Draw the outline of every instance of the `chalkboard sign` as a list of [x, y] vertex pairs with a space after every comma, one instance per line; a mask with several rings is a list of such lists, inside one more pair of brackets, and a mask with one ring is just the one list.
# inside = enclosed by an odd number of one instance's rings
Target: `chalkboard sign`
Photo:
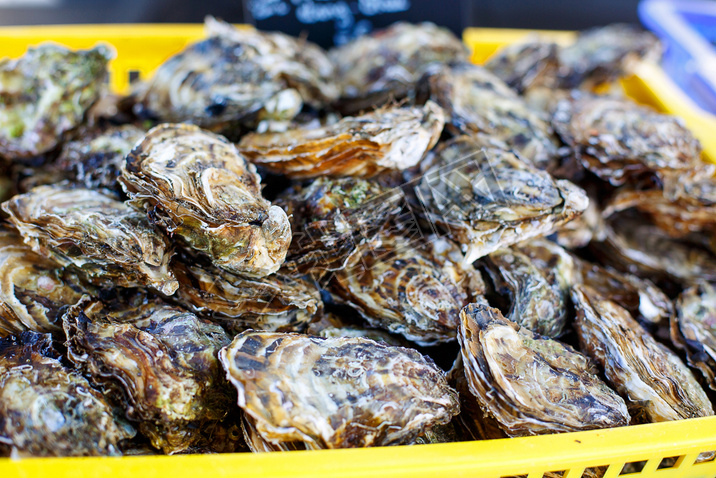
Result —
[[438, 2], [434, 0], [244, 0], [246, 19], [253, 22], [259, 29], [280, 31], [296, 36], [305, 36], [310, 40], [325, 47], [343, 44], [351, 39], [376, 29], [385, 27], [397, 21], [403, 20], [413, 22], [430, 21], [449, 28], [459, 35], [464, 27], [463, 21], [471, 17], [468, 11], [470, 3], [468, 0], [448, 0]]

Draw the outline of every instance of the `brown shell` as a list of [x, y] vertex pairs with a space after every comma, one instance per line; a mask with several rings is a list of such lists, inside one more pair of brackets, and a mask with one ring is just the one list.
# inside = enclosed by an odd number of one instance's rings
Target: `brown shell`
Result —
[[470, 391], [483, 409], [499, 422], [505, 432], [510, 436], [520, 436], [594, 429], [628, 425], [630, 419], [625, 402], [596, 376], [596, 369], [589, 359], [562, 343], [535, 334], [504, 318], [498, 309], [479, 304], [472, 304], [461, 310], [459, 336], [463, 363]]
[[449, 237], [458, 242], [466, 253], [465, 262], [469, 263], [496, 250], [531, 238], [548, 234], [579, 215], [587, 208], [588, 198], [584, 191], [566, 180], [554, 180], [548, 173], [539, 170], [522, 161], [512, 153], [492, 148], [483, 149], [483, 141], [466, 136], [461, 136], [443, 144], [435, 153], [436, 158], [416, 189], [429, 221], [448, 232]]
[[231, 339], [220, 326], [198, 318], [192, 313], [156, 300], [141, 300], [112, 309], [99, 301], [86, 299], [70, 309], [63, 319], [69, 359], [124, 408], [129, 419], [139, 422], [138, 429], [150, 439], [153, 445], [167, 453], [180, 452], [201, 441], [201, 429], [208, 423], [222, 420], [230, 410], [231, 400], [230, 390], [223, 378], [217, 356], [219, 348], [228, 344]]
[[559, 64], [558, 57], [559, 46], [555, 43], [532, 36], [528, 40], [508, 45], [500, 49], [485, 62], [485, 67], [512, 88], [521, 94], [531, 88], [544, 87], [556, 87]]
[[284, 260], [291, 240], [291, 230], [287, 216], [281, 208], [272, 205], [261, 196], [260, 178], [254, 166], [245, 162], [234, 146], [224, 138], [191, 125], [179, 124], [163, 124], [152, 129], [127, 157], [120, 181], [132, 199], [131, 204], [142, 211], [147, 210], [152, 220], [166, 230], [169, 235], [177, 236], [188, 246], [209, 256], [216, 265], [229, 271], [255, 277], [262, 277], [277, 271]]
[[347, 448], [411, 443], [429, 427], [448, 422], [459, 410], [457, 394], [448, 386], [443, 372], [429, 359], [412, 349], [386, 346], [365, 338], [342, 338], [328, 339], [292, 334], [247, 331], [236, 337], [231, 345], [222, 349], [219, 356], [229, 379], [238, 390], [238, 405], [255, 421], [256, 429], [263, 439], [273, 444], [301, 441], [309, 448]]
[[349, 258], [344, 269], [335, 272], [329, 289], [336, 299], [358, 310], [369, 324], [404, 336], [408, 339], [422, 345], [428, 345], [455, 340], [458, 314], [462, 307], [481, 296], [484, 291], [484, 285], [479, 274], [471, 265], [452, 262], [447, 255], [442, 256], [435, 251], [434, 247], [450, 247], [446, 241], [440, 242], [413, 240], [397, 235], [382, 233], [371, 240], [359, 245]]
[[689, 365], [699, 370], [711, 389], [716, 390], [716, 288], [707, 282], [702, 282], [685, 290], [679, 297], [676, 303], [676, 314], [673, 315], [671, 323], [671, 333], [673, 342], [681, 348], [685, 349]]
[[347, 176], [370, 177], [385, 171], [406, 169], [416, 165], [428, 150], [436, 144], [444, 127], [444, 112], [435, 103], [429, 102], [422, 106], [388, 106], [379, 110], [353, 117], [346, 117], [333, 124], [311, 128], [306, 127], [277, 133], [251, 133], [244, 136], [239, 143], [240, 152], [254, 163], [274, 173], [296, 178], [309, 178], [323, 176]]
[[89, 382], [77, 372], [62, 365], [59, 355], [52, 348], [52, 340], [49, 335], [25, 332], [16, 337], [0, 338], [0, 452], [0, 456], [13, 454], [20, 457], [41, 456], [73, 456], [120, 455], [120, 442], [134, 436], [136, 432], [131, 426], [119, 418], [104, 396], [90, 386]]
[[577, 311], [576, 328], [582, 350], [599, 363], [608, 382], [628, 401], [636, 420], [656, 422], [710, 416], [714, 414], [713, 407], [705, 393], [691, 372], [676, 354], [654, 340], [629, 314], [625, 309], [610, 301], [602, 298], [590, 287], [577, 285], [572, 289], [572, 299]]
[[10, 215], [9, 221], [18, 229], [24, 240], [34, 251], [51, 258], [62, 266], [71, 265], [84, 274], [92, 283], [110, 287], [120, 286], [125, 287], [148, 286], [169, 295], [175, 291], [178, 285], [168, 266], [172, 250], [166, 237], [154, 230], [145, 216], [121, 202], [94, 190], [73, 187], [65, 182], [54, 185], [39, 186], [2, 204], [3, 210]]

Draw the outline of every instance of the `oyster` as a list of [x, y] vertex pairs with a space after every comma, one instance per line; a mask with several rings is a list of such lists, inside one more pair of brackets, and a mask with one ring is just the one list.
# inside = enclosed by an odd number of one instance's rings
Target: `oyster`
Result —
[[601, 241], [605, 239], [604, 232], [605, 226], [602, 214], [594, 197], [589, 193], [589, 204], [583, 214], [563, 226], [556, 231], [554, 235], [555, 241], [563, 247], [570, 249], [576, 249], [587, 246], [592, 241]]
[[102, 46], [89, 50], [71, 51], [58, 45], [45, 44], [28, 50], [22, 58], [0, 60], [0, 94], [2, 101], [0, 112], [0, 155], [12, 159], [33, 157], [54, 149], [68, 132], [81, 124], [89, 107], [99, 98], [103, 83], [107, 76], [107, 64], [110, 58], [109, 50]]
[[130, 425], [118, 418], [103, 395], [91, 387], [88, 381], [78, 373], [62, 365], [59, 354], [52, 349], [52, 341], [50, 335], [25, 332], [16, 337], [0, 338], [0, 438], [0, 455], [33, 456], [69, 456], [120, 455], [119, 444], [124, 440], [132, 438], [136, 432]]
[[99, 301], [83, 299], [80, 303], [72, 307], [63, 318], [69, 359], [96, 383], [125, 407], [127, 418], [139, 422], [138, 429], [151, 440], [153, 446], [167, 453], [181, 452], [201, 440], [201, 429], [208, 423], [220, 421], [225, 418], [231, 407], [230, 391], [222, 376], [217, 354], [219, 348], [228, 344], [231, 339], [220, 326], [198, 318], [188, 311], [153, 300], [136, 301], [113, 309]]
[[576, 274], [576, 266], [571, 256], [557, 245], [539, 240], [507, 249], [499, 249], [483, 259], [497, 293], [509, 296], [510, 308], [506, 318], [537, 334], [553, 338], [561, 336], [564, 332], [567, 320], [567, 306], [570, 286], [573, 282]]
[[359, 178], [341, 178], [335, 179], [319, 177], [306, 187], [296, 186], [276, 202], [283, 207], [290, 218], [293, 234], [293, 238], [283, 268], [288, 271], [307, 273], [318, 279], [326, 272], [342, 268], [347, 257], [364, 238], [371, 237], [392, 217], [400, 211], [404, 197], [400, 189], [384, 187], [377, 182]]
[[84, 292], [88, 292], [70, 272], [59, 269], [54, 262], [32, 251], [30, 247], [24, 244], [20, 235], [14, 230], [4, 225], [0, 225], [0, 337], [29, 330], [37, 332], [61, 332], [62, 328], [60, 318], [65, 308], [78, 302]]
[[19, 195], [2, 204], [3, 210], [8, 213], [10, 222], [17, 227], [24, 239], [35, 251], [52, 259], [63, 266], [72, 265], [82, 272], [90, 281], [99, 285], [128, 287], [148, 286], [167, 294], [173, 294], [178, 285], [168, 266], [171, 255], [171, 250], [168, 240], [153, 229], [144, 215], [135, 211], [125, 204], [94, 190], [73, 187], [65, 183], [37, 187], [25, 194]]
[[249, 328], [274, 331], [302, 331], [322, 306], [319, 290], [307, 280], [297, 277], [289, 277], [280, 269], [278, 273], [262, 278], [248, 278], [233, 274], [210, 265], [199, 262], [190, 257], [183, 257], [173, 265], [180, 287], [172, 299], [202, 317], [214, 321], [219, 321], [233, 332], [243, 331]]
[[188, 246], [209, 256], [216, 265], [229, 271], [255, 277], [262, 277], [277, 271], [284, 260], [291, 240], [291, 232], [288, 218], [282, 209], [272, 205], [261, 196], [260, 178], [254, 166], [246, 163], [234, 146], [222, 137], [202, 130], [196, 126], [179, 124], [163, 124], [152, 129], [127, 157], [120, 181], [131, 198], [131, 204], [141, 210], [147, 210], [151, 219], [170, 234], [179, 236]]
[[239, 392], [238, 404], [255, 422], [256, 429], [263, 439], [273, 444], [300, 441], [309, 449], [360, 447], [411, 443], [429, 427], [446, 423], [459, 411], [457, 395], [447, 384], [444, 374], [431, 360], [412, 349], [386, 346], [365, 338], [345, 338], [325, 339], [294, 334], [247, 331], [236, 337], [231, 345], [222, 349], [219, 356], [229, 379]]
[[251, 133], [243, 136], [238, 146], [241, 153], [255, 164], [262, 166], [271, 172], [295, 178], [308, 178], [322, 176], [349, 176], [370, 177], [385, 171], [406, 169], [416, 165], [428, 150], [436, 144], [444, 127], [444, 112], [435, 103], [429, 102], [422, 106], [390, 106], [354, 117], [345, 117], [336, 123], [317, 127], [308, 127], [277, 133]]
[[508, 85], [520, 94], [524, 94], [529, 89], [541, 87], [554, 88], [557, 84], [557, 77], [559, 66], [558, 56], [559, 48], [555, 43], [532, 36], [528, 40], [508, 45], [502, 48], [485, 62], [485, 67]]
[[[458, 315], [461, 308], [482, 295], [484, 291], [484, 284], [478, 272], [469, 264], [453, 263], [446, 254], [442, 256], [435, 251], [436, 242], [413, 240], [397, 235], [382, 233], [358, 246], [348, 259], [345, 268], [334, 273], [329, 289], [337, 301], [347, 304], [359, 311], [369, 324], [404, 336], [408, 339], [422, 345], [430, 345], [455, 339]], [[446, 240], [436, 247], [451, 247]]]
[[399, 21], [388, 28], [358, 38], [349, 43], [331, 50], [328, 54], [336, 66], [336, 74], [342, 90], [341, 107], [344, 111], [351, 114], [393, 100], [400, 99], [411, 94], [422, 75], [434, 65], [469, 60], [469, 53], [462, 41], [446, 28], [442, 28], [430, 23], [411, 24]]
[[363, 337], [385, 345], [408, 347], [410, 346], [409, 342], [400, 337], [388, 333], [383, 330], [368, 328], [364, 325], [353, 321], [347, 320], [332, 313], [323, 313], [319, 320], [311, 322], [306, 331], [307, 334], [327, 338], [335, 338], [344, 337], [348, 338], [359, 337]]
[[582, 350], [599, 363], [607, 380], [629, 403], [636, 420], [655, 422], [709, 416], [714, 414], [711, 403], [691, 372], [675, 354], [652, 338], [629, 314], [626, 310], [613, 302], [602, 298], [592, 289], [587, 286], [576, 285], [572, 290], [572, 299], [577, 311], [576, 328]]
[[677, 117], [657, 113], [630, 100], [580, 95], [559, 103], [552, 122], [555, 130], [570, 147], [584, 167], [602, 179], [618, 186], [635, 177], [646, 173], [655, 174], [661, 177], [678, 174], [694, 169], [700, 165], [701, 145]]
[[535, 110], [531, 109], [520, 96], [495, 75], [483, 67], [471, 64], [461, 64], [450, 67], [444, 67], [430, 76], [429, 83], [432, 98], [445, 110], [448, 122], [456, 132], [468, 134], [480, 133], [504, 142], [510, 150], [515, 151], [541, 169], [546, 169], [557, 155], [559, 144], [548, 121]]
[[246, 414], [242, 414], [242, 427], [244, 439], [253, 453], [300, 450], [307, 450], [306, 445], [300, 441], [290, 441], [273, 443], [263, 438], [256, 428], [256, 421]]
[[716, 290], [713, 285], [706, 282], [702, 282], [685, 290], [680, 296], [676, 304], [676, 313], [672, 318], [671, 327], [672, 339], [675, 344], [686, 350], [689, 365], [697, 369], [701, 372], [711, 389], [716, 390]]
[[189, 46], [185, 50], [169, 59], [159, 67], [150, 81], [137, 91], [137, 99], [145, 113], [167, 122], [191, 122], [206, 128], [225, 129], [234, 122], [252, 124], [263, 119], [283, 122], [291, 120], [302, 108], [303, 102], [319, 109], [338, 96], [338, 89], [333, 82], [334, 68], [321, 48], [309, 42], [278, 33], [261, 32], [248, 28], [238, 29], [207, 16], [205, 28], [209, 38]]
[[469, 389], [485, 412], [497, 420], [509, 437], [622, 426], [629, 424], [630, 419], [625, 402], [598, 378], [596, 369], [589, 359], [564, 344], [535, 334], [502, 316], [499, 310], [480, 304], [470, 304], [459, 313], [461, 323], [458, 336]]
[[449, 232], [450, 237], [460, 243], [466, 253], [465, 263], [470, 263], [481, 257], [520, 241], [547, 234], [579, 215], [587, 208], [588, 199], [584, 191], [566, 180], [554, 180], [550, 175], [527, 164], [511, 153], [493, 148], [483, 149], [479, 140], [466, 136], [461, 136], [443, 144], [436, 152], [437, 160], [423, 177], [416, 191], [425, 209], [426, 219]]

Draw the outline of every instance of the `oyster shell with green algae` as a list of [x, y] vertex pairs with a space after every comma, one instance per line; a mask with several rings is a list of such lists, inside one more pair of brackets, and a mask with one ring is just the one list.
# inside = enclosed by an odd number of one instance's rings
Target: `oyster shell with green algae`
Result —
[[581, 348], [600, 365], [607, 380], [628, 402], [635, 421], [656, 422], [710, 416], [714, 414], [713, 407], [705, 393], [691, 372], [675, 353], [657, 342], [632, 318], [626, 310], [613, 302], [602, 298], [592, 289], [587, 286], [576, 285], [572, 290], [572, 298], [577, 314], [575, 326]]
[[427, 22], [416, 24], [397, 22], [389, 27], [355, 39], [348, 43], [330, 50], [329, 55], [336, 67], [337, 81], [343, 93], [337, 106], [344, 114], [351, 114], [413, 95], [418, 81], [426, 71], [435, 65], [469, 61], [469, 52], [462, 41], [449, 30]]
[[252, 162], [265, 168], [272, 173], [285, 175], [292, 178], [312, 178], [322, 176], [342, 177], [346, 176], [371, 177], [383, 172], [404, 170], [416, 165], [437, 142], [442, 132], [445, 120], [443, 110], [430, 100], [424, 106], [389, 106], [353, 117], [345, 117], [332, 124], [315, 127], [304, 127], [276, 133], [250, 133], [242, 137], [238, 147], [242, 154]]
[[[455, 340], [458, 323], [458, 314], [462, 307], [475, 300], [482, 300], [485, 287], [479, 272], [469, 263], [454, 262], [444, 249], [458, 249], [446, 240], [412, 239], [390, 232], [381, 232], [372, 239], [360, 244], [348, 258], [345, 268], [334, 273], [328, 289], [337, 301], [350, 306], [357, 310], [369, 324], [403, 336], [421, 345], [432, 345]], [[460, 262], [463, 255], [456, 251]]]
[[387, 187], [376, 181], [359, 178], [330, 178], [320, 177], [306, 186], [295, 186], [277, 200], [276, 204], [282, 207], [290, 217], [293, 237], [283, 268], [296, 274], [307, 274], [318, 280], [331, 271], [344, 268], [346, 259], [365, 238], [371, 237], [392, 218], [400, 212], [405, 198], [400, 189]]
[[40, 155], [57, 147], [69, 131], [79, 126], [83, 121], [87, 111], [98, 99], [107, 75], [107, 64], [111, 56], [107, 48], [100, 46], [90, 50], [71, 51], [64, 47], [52, 44], [44, 44], [30, 49], [19, 59], [3, 59], [0, 63], [0, 96], [2, 100], [0, 111], [0, 155], [10, 159], [21, 159]]
[[384, 345], [365, 338], [336, 338], [330, 339], [294, 334], [248, 331], [237, 336], [229, 346], [222, 349], [219, 356], [229, 379], [238, 390], [238, 404], [255, 423], [256, 429], [263, 439], [275, 445], [288, 442], [303, 442], [308, 449], [363, 447], [413, 443], [428, 427], [449, 422], [459, 409], [456, 391], [448, 386], [444, 374], [431, 360], [412, 349]]
[[555, 180], [547, 173], [525, 163], [512, 153], [493, 148], [485, 148], [481, 140], [467, 136], [461, 136], [444, 143], [435, 153], [436, 159], [415, 190], [425, 209], [425, 217], [432, 223], [447, 231], [449, 236], [461, 245], [466, 254], [465, 262], [469, 263], [494, 251], [531, 238], [546, 235], [578, 216], [587, 208], [588, 200], [585, 191], [566, 180]]
[[169, 235], [176, 236], [190, 248], [208, 255], [216, 265], [229, 271], [248, 276], [263, 277], [277, 271], [284, 260], [291, 240], [291, 228], [285, 212], [262, 197], [260, 178], [254, 166], [246, 162], [232, 143], [224, 138], [192, 125], [178, 124], [163, 124], [151, 129], [127, 156], [120, 181], [131, 199], [130, 204], [149, 214], [151, 220], [166, 230]]
[[699, 370], [710, 388], [716, 391], [716, 290], [713, 285], [707, 282], [702, 282], [683, 291], [676, 302], [676, 314], [673, 315], [671, 323], [671, 334], [673, 343], [679, 347], [685, 350], [689, 365]]
[[32, 251], [30, 247], [23, 243], [22, 237], [15, 230], [4, 224], [0, 224], [0, 337], [29, 330], [41, 333], [62, 333], [61, 316], [67, 307], [76, 304], [84, 293], [91, 293], [91, 288], [82, 284], [74, 274], [58, 267], [56, 263]]
[[218, 325], [204, 320], [181, 308], [139, 296], [133, 301], [110, 308], [100, 301], [85, 299], [71, 308], [63, 318], [69, 359], [86, 375], [124, 408], [127, 418], [138, 423], [138, 429], [151, 440], [153, 446], [167, 453], [179, 453], [202, 441], [201, 429], [214, 422], [221, 422], [231, 410], [231, 391], [223, 376], [217, 357], [218, 350], [230, 342], [229, 335]]
[[556, 338], [564, 334], [568, 316], [569, 288], [576, 278], [577, 268], [573, 257], [558, 245], [544, 239], [537, 239], [508, 248], [498, 250], [482, 259], [496, 292], [509, 297], [510, 308], [506, 318], [540, 335]]
[[291, 277], [282, 270], [262, 278], [250, 278], [230, 273], [185, 254], [174, 262], [173, 269], [180, 284], [178, 290], [170, 299], [192, 311], [200, 317], [220, 323], [228, 330], [235, 333], [248, 329], [301, 332], [323, 308], [319, 290], [311, 281], [300, 277]]
[[539, 336], [503, 317], [499, 310], [480, 304], [472, 304], [461, 310], [459, 334], [463, 364], [470, 391], [483, 409], [499, 422], [504, 431], [510, 436], [519, 436], [595, 429], [628, 425], [630, 418], [624, 401], [598, 378], [596, 368], [590, 360], [570, 347], [554, 340]]
[[164, 122], [189, 122], [214, 130], [230, 130], [236, 123], [251, 126], [264, 119], [281, 122], [289, 121], [300, 111], [304, 103], [319, 110], [338, 97], [339, 91], [333, 80], [334, 67], [322, 49], [315, 44], [280, 33], [261, 32], [251, 28], [237, 28], [208, 16], [204, 25], [208, 38], [190, 45], [161, 65], [146, 84], [141, 84], [135, 93], [139, 108], [144, 114], [158, 118]]
[[123, 441], [132, 438], [136, 433], [132, 426], [119, 417], [105, 397], [91, 386], [84, 376], [62, 364], [60, 354], [52, 348], [51, 335], [32, 332], [24, 332], [19, 335], [0, 339], [0, 444], [0, 456], [10, 455], [22, 457], [37, 456], [72, 456], [121, 455], [120, 448]]
[[480, 66], [468, 63], [446, 66], [431, 74], [429, 80], [431, 98], [445, 110], [447, 124], [454, 132], [472, 135], [478, 133], [503, 141], [511, 151], [517, 152], [522, 158], [541, 169], [547, 169], [555, 160], [560, 144], [546, 116], [528, 106], [525, 100], [500, 79], [488, 70]]
[[2, 208], [9, 216], [9, 221], [18, 229], [24, 240], [34, 251], [50, 258], [62, 266], [72, 266], [83, 274], [90, 282], [107, 287], [129, 287], [146, 286], [167, 294], [173, 294], [178, 284], [169, 267], [172, 249], [167, 238], [152, 227], [145, 215], [123, 203], [98, 191], [74, 187], [66, 182], [53, 185], [39, 186], [2, 204]]
[[616, 186], [621, 185], [640, 175], [654, 174], [662, 178], [685, 173], [701, 165], [700, 153], [702, 149], [700, 143], [677, 117], [657, 113], [647, 107], [639, 105], [628, 99], [582, 95], [577, 95], [559, 102], [552, 121], [554, 128], [585, 168], [604, 180]]

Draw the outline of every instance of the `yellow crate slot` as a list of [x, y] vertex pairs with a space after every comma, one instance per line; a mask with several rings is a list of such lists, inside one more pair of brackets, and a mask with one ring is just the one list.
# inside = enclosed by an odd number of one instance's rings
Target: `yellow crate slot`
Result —
[[[698, 419], [556, 435], [460, 443], [362, 449], [252, 454], [153, 456], [110, 458], [48, 458], [0, 459], [0, 478], [37, 476], [54, 478], [139, 477], [194, 478], [198, 476], [231, 477], [351, 478], [356, 477], [393, 478], [497, 478], [520, 475], [536, 478], [550, 472], [562, 471], [564, 478], [580, 478], [586, 468], [607, 467], [606, 477], [618, 477], [627, 463], [644, 462], [640, 474], [624, 475], [645, 478], [716, 478], [716, 461], [695, 464], [700, 453], [716, 450], [716, 416]], [[112, 72], [111, 85], [115, 92], [127, 92], [129, 83], [129, 71], [135, 71], [145, 78], [163, 61], [203, 35], [202, 25], [83, 25], [73, 26], [12, 27], [0, 28], [0, 57], [18, 57], [31, 45], [52, 41], [74, 48], [89, 48], [100, 42], [112, 45], [118, 54], [111, 64]], [[716, 118], [698, 111], [676, 88], [656, 65], [640, 65], [635, 76], [622, 80], [625, 91], [636, 100], [666, 112], [681, 116], [701, 140], [710, 159], [716, 159]], [[502, 46], [526, 38], [529, 32], [522, 30], [467, 29], [463, 34], [476, 62], [483, 62]], [[567, 42], [574, 38], [574, 32], [539, 32], [561, 42]]]

